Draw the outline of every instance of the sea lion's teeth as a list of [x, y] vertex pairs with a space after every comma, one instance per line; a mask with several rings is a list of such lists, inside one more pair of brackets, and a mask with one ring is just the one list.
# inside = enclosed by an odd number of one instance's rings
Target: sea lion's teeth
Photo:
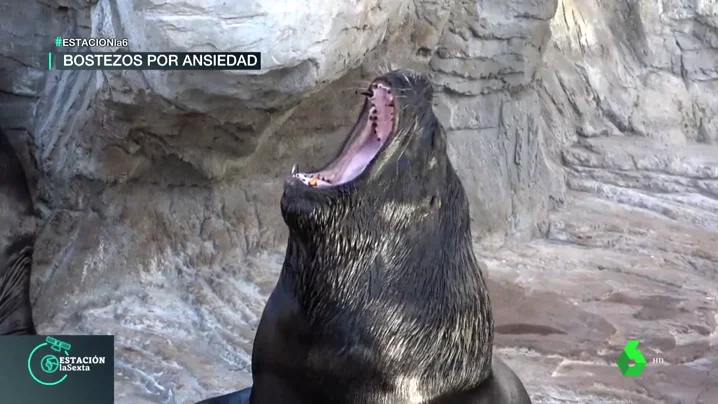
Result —
[[293, 175], [297, 173], [297, 164], [294, 164], [292, 168], [291, 173]]

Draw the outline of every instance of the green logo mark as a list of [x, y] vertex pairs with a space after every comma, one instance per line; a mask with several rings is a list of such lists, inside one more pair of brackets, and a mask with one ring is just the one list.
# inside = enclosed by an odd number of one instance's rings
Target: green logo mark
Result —
[[41, 364], [42, 370], [48, 373], [53, 373], [59, 369], [59, 362], [58, 358], [54, 355], [46, 355], [41, 359]]
[[[33, 371], [32, 366], [32, 359], [34, 354], [40, 349], [49, 345], [50, 349], [61, 355], [64, 351], [64, 356], [68, 356], [71, 345], [67, 343], [48, 336], [45, 342], [38, 345], [32, 350], [28, 357], [27, 365], [30, 376], [37, 382], [43, 385], [50, 386], [59, 384], [67, 378], [67, 374], [62, 375], [61, 379], [48, 382], [40, 380]], [[50, 352], [43, 356], [40, 362], [40, 369], [47, 375], [51, 375], [60, 369], [60, 360], [57, 355]]]
[[[624, 349], [616, 363], [624, 376], [640, 376], [646, 365], [646, 360], [641, 351], [637, 349], [637, 348], [641, 341], [635, 340], [629, 340], [624, 348]], [[630, 365], [630, 361], [634, 362], [633, 366]]]

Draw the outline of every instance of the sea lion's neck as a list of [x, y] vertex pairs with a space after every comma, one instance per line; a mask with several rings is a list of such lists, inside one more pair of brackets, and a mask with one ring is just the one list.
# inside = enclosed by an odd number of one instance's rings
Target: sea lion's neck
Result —
[[[455, 365], [455, 378], [468, 386], [476, 385], [487, 378], [490, 370], [494, 328], [490, 300], [482, 274], [473, 252], [467, 211], [454, 204], [451, 208], [455, 217], [445, 218], [446, 212], [439, 212], [440, 220], [428, 221], [425, 225], [415, 220], [411, 227], [378, 227], [373, 231], [346, 237], [342, 228], [311, 241], [294, 235], [290, 235], [283, 269], [275, 292], [287, 296], [296, 302], [296, 315], [302, 325], [317, 335], [331, 335], [337, 345], [327, 349], [367, 349], [386, 359], [382, 366], [390, 368], [398, 363], [403, 363], [400, 371], [408, 374], [420, 367], [438, 370], [448, 363]], [[416, 347], [401, 353], [389, 342], [368, 337], [377, 334], [398, 336], [404, 345]], [[437, 394], [458, 387], [445, 381], [432, 388]], [[445, 335], [455, 336], [450, 343], [440, 342]], [[433, 357], [435, 362], [428, 363], [421, 358]], [[376, 217], [372, 223], [382, 223]], [[444, 344], [441, 349], [433, 344]]]
[[386, 283], [390, 280], [387, 273], [391, 267], [400, 269], [405, 267], [406, 247], [401, 247], [406, 242], [411, 246], [410, 238], [391, 229], [363, 229], [351, 234], [346, 228], [340, 227], [309, 239], [290, 236], [283, 271], [303, 294], [321, 290], [327, 295], [341, 294], [346, 291], [348, 296], [357, 297], [351, 290], [359, 287], [367, 276], [381, 277]]
[[[291, 288], [304, 308], [310, 311], [328, 301], [335, 305], [350, 305], [358, 309], [383, 297], [392, 298], [402, 296], [406, 305], [413, 306], [443, 302], [455, 302], [459, 299], [484, 300], [485, 284], [474, 255], [469, 227], [468, 206], [461, 203], [465, 197], [458, 188], [458, 195], [445, 195], [448, 203], [422, 220], [411, 210], [412, 206], [401, 206], [395, 202], [374, 205], [375, 209], [362, 209], [336, 219], [323, 221], [320, 231], [290, 233], [281, 281]], [[490, 310], [487, 296], [483, 310]], [[412, 220], [403, 220], [402, 215], [409, 215]]]

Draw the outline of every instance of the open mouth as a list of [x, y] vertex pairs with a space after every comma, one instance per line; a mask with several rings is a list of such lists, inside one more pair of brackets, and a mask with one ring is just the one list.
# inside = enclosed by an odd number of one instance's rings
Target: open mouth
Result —
[[389, 85], [382, 81], [374, 81], [368, 90], [362, 93], [367, 100], [362, 116], [350, 135], [349, 140], [339, 156], [322, 170], [316, 172], [306, 173], [297, 172], [296, 164], [292, 170], [292, 176], [300, 180], [307, 186], [324, 188], [341, 185], [350, 182], [355, 179], [366, 169], [393, 132], [395, 116], [395, 102]]

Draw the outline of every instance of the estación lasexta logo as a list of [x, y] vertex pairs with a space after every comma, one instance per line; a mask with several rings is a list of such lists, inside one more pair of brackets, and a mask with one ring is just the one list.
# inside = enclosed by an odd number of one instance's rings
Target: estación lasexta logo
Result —
[[59, 384], [67, 378], [68, 373], [59, 373], [61, 361], [60, 357], [65, 356], [69, 356], [70, 344], [48, 336], [44, 342], [36, 346], [29, 354], [27, 363], [28, 371], [33, 380], [42, 385], [51, 386]]

